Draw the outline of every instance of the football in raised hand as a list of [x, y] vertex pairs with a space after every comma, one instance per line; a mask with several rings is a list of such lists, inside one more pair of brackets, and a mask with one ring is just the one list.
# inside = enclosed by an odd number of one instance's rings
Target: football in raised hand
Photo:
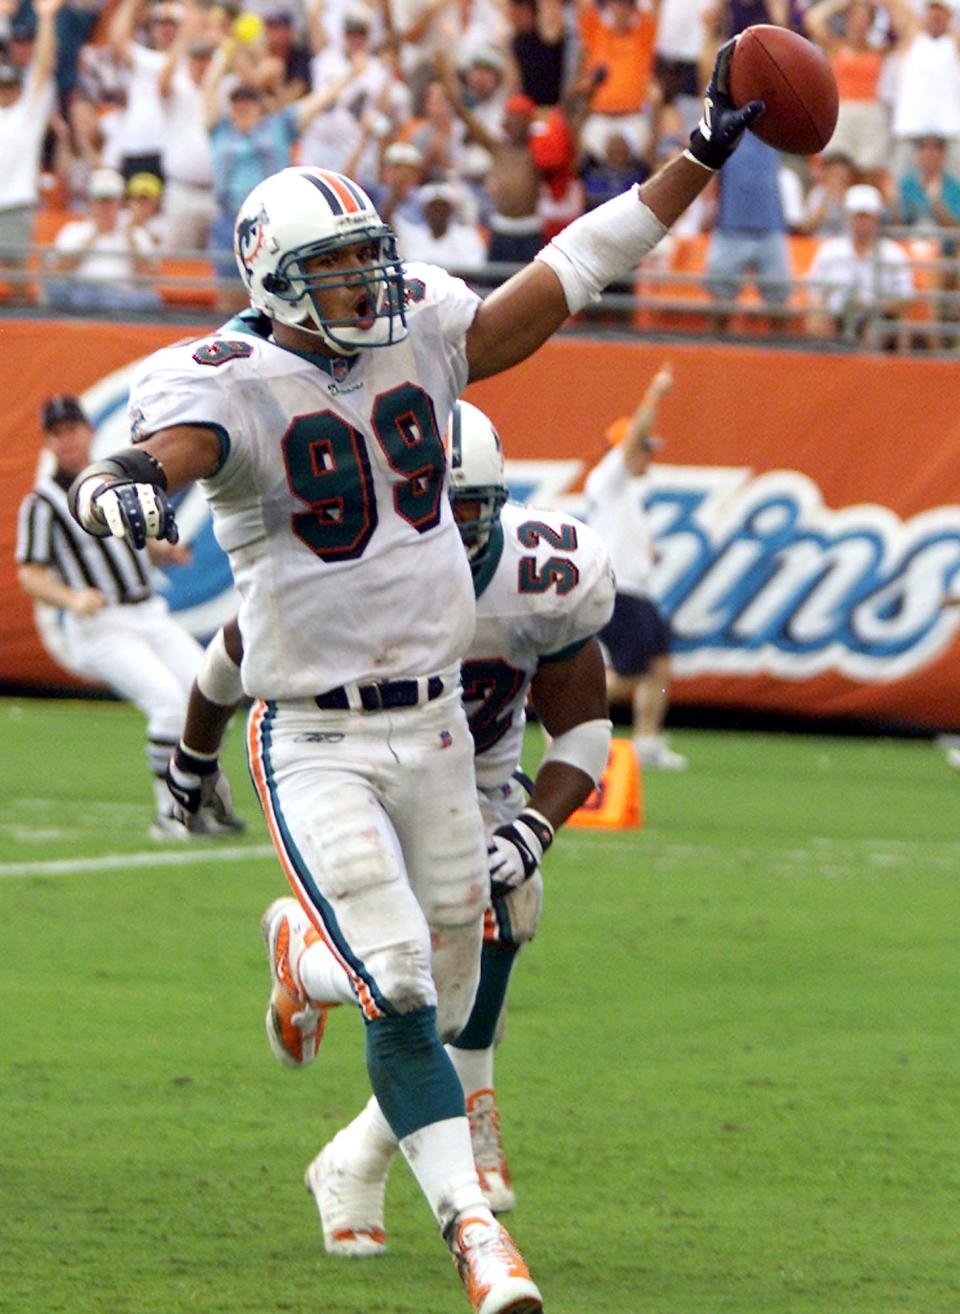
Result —
[[798, 155], [816, 154], [825, 148], [835, 129], [838, 110], [838, 90], [832, 69], [823, 51], [809, 40], [786, 28], [772, 25], [755, 25], [744, 29], [737, 39], [730, 67], [730, 96], [738, 108], [753, 100], [762, 100], [766, 106], [765, 112], [749, 128], [757, 137], [779, 150]]

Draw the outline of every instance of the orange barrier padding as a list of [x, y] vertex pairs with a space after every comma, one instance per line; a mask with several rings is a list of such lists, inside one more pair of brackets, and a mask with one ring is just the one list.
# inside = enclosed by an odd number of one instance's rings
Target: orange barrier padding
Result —
[[565, 826], [606, 829], [638, 828], [643, 822], [641, 772], [633, 745], [628, 739], [614, 738], [611, 742], [606, 766], [598, 788], [594, 790], [582, 806], [567, 819]]
[[[509, 461], [566, 461], [574, 470], [566, 490], [574, 492], [605, 449], [604, 435], [610, 423], [634, 410], [656, 369], [669, 359], [675, 386], [660, 404], [656, 430], [667, 440], [654, 465], [680, 486], [735, 488], [716, 503], [714, 522], [660, 540], [668, 549], [701, 552], [721, 583], [723, 534], [740, 489], [767, 479], [790, 488], [805, 535], [801, 548], [815, 553], [824, 524], [839, 544], [846, 519], [874, 527], [856, 541], [876, 549], [875, 572], [882, 576], [892, 552], [902, 564], [896, 593], [878, 603], [870, 624], [888, 630], [923, 606], [934, 612], [947, 583], [960, 590], [960, 459], [960, 372], [954, 359], [852, 354], [707, 343], [564, 336], [556, 337], [522, 365], [468, 388], [466, 398], [484, 409], [498, 427]], [[41, 440], [38, 416], [41, 401], [53, 391], [119, 393], [110, 376], [160, 346], [201, 333], [195, 325], [8, 319], [0, 321], [0, 375], [5, 385], [0, 455], [4, 508], [0, 521], [0, 606], [5, 621], [0, 649], [0, 683], [69, 683], [38, 641], [30, 603], [17, 586], [14, 553], [17, 505], [33, 483]], [[732, 622], [727, 647], [715, 645], [676, 654], [672, 703], [738, 708], [795, 716], [877, 719], [945, 729], [960, 728], [960, 608], [940, 622], [940, 638], [920, 661], [860, 671], [838, 643], [817, 666], [795, 665], [786, 675], [736, 646], [739, 637]], [[911, 566], [912, 542], [943, 540]], [[735, 520], [738, 551], [751, 547], [743, 525]], [[707, 599], [697, 624], [706, 624], [720, 595]], [[809, 509], [795, 489], [819, 508], [820, 520], [803, 520]], [[684, 599], [672, 615], [683, 639]]]

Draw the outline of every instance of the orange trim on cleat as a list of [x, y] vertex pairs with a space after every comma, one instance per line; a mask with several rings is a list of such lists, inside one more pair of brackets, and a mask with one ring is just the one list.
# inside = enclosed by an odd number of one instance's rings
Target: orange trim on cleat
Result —
[[318, 1004], [306, 997], [299, 983], [296, 965], [307, 943], [307, 935], [314, 930], [297, 900], [287, 897], [275, 900], [266, 910], [261, 920], [261, 929], [267, 952], [272, 984], [265, 1020], [266, 1033], [271, 1050], [279, 1061], [290, 1067], [304, 1067], [315, 1059], [325, 1031], [328, 1005]]
[[451, 1250], [468, 1298], [475, 1314], [542, 1314], [542, 1299], [519, 1250], [506, 1230], [498, 1223], [481, 1217], [467, 1216], [458, 1223]]

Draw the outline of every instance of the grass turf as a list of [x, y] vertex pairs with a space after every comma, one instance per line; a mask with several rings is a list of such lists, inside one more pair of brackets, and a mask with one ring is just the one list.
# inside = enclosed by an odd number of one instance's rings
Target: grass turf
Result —
[[[692, 764], [685, 774], [647, 774], [645, 827], [637, 832], [565, 832], [548, 858], [544, 926], [515, 971], [508, 1034], [498, 1058], [498, 1095], [520, 1204], [510, 1223], [555, 1314], [953, 1314], [960, 1306], [956, 1227], [960, 1167], [957, 842], [960, 783], [928, 743], [690, 731], [673, 737]], [[344, 1009], [333, 1014], [319, 1061], [304, 1073], [279, 1068], [261, 1031], [267, 979], [257, 924], [264, 905], [284, 887], [247, 783], [236, 730], [224, 754], [249, 831], [239, 840], [164, 847], [144, 838], [151, 813], [138, 713], [120, 704], [0, 700], [4, 748], [0, 780], [0, 1311], [24, 1314], [451, 1314], [467, 1306], [424, 1203], [400, 1162], [388, 1187], [389, 1255], [364, 1264], [325, 1257], [313, 1204], [301, 1185], [305, 1163], [366, 1098], [361, 1024]]]

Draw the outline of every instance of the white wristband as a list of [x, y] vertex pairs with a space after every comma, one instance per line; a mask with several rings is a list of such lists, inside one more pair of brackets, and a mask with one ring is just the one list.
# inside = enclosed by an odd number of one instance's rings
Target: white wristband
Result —
[[232, 706], [241, 700], [244, 694], [240, 669], [233, 661], [226, 648], [222, 627], [208, 645], [203, 655], [196, 677], [197, 688], [211, 702], [221, 706]]
[[631, 189], [582, 216], [562, 230], [535, 258], [549, 266], [557, 275], [562, 285], [570, 313], [574, 314], [598, 299], [602, 290], [612, 282], [632, 271], [643, 257], [650, 252], [667, 232], [667, 228], [640, 198], [638, 184]]
[[541, 768], [549, 762], [563, 762], [585, 772], [597, 786], [607, 763], [613, 723], [607, 719], [596, 719], [578, 724], [552, 740], [542, 759]]

